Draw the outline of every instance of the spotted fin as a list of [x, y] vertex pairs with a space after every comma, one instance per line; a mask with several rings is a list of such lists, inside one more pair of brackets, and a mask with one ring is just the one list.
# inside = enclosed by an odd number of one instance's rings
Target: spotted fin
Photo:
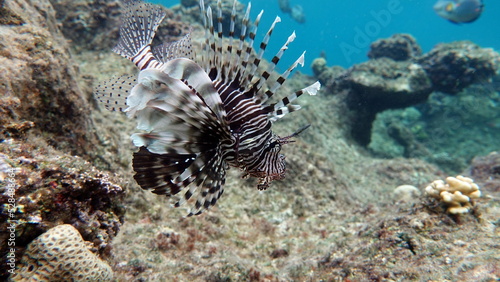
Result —
[[127, 96], [129, 95], [132, 88], [136, 83], [137, 80], [135, 75], [133, 76], [126, 75], [118, 77], [102, 82], [95, 89], [94, 94], [96, 99], [104, 105], [107, 110], [114, 111], [123, 111], [127, 108], [126, 101]]

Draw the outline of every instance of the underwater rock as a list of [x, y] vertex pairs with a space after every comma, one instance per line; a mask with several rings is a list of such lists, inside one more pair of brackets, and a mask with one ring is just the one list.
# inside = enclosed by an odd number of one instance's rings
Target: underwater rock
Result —
[[72, 1], [64, 0], [50, 0], [56, 12], [56, 18], [60, 24], [61, 31], [67, 39], [71, 40], [71, 47], [78, 49], [106, 50], [114, 46], [119, 34], [118, 28], [120, 23], [119, 19], [121, 3], [117, 0], [98, 0], [90, 2], [83, 0]]
[[5, 0], [0, 0], [0, 25], [20, 25], [24, 23], [24, 22], [20, 16], [8, 9], [3, 7], [4, 5]]
[[[78, 51], [83, 50], [100, 50], [107, 51], [113, 48], [118, 40], [122, 2], [118, 0], [106, 1], [108, 0], [99, 0], [90, 2], [85, 0], [72, 1], [64, 0], [50, 0], [56, 12], [56, 17], [60, 24], [62, 32], [66, 38], [72, 41], [71, 47]], [[189, 23], [184, 23], [177, 17], [175, 17], [172, 10], [165, 8], [167, 14], [166, 19], [159, 30], [156, 40], [163, 42], [168, 42], [177, 40], [189, 32]]]
[[197, 6], [199, 3], [199, 1], [197, 0], [181, 0], [180, 3], [183, 6], [188, 8]]
[[388, 58], [381, 58], [368, 61], [354, 66], [350, 68], [344, 78], [346, 84], [349, 88], [349, 94], [347, 98], [347, 104], [350, 109], [356, 112], [356, 120], [352, 130], [353, 137], [362, 144], [367, 145], [370, 140], [371, 127], [377, 113], [389, 109], [403, 108], [420, 103], [426, 100], [433, 90], [431, 83], [424, 70], [420, 65], [410, 62], [398, 62]]
[[500, 196], [500, 152], [493, 152], [485, 156], [475, 157], [472, 161], [471, 165], [464, 172], [464, 174], [467, 174], [474, 178], [481, 187], [485, 192], [491, 193], [496, 195], [496, 197]]
[[339, 66], [334, 66], [328, 67], [326, 59], [322, 57], [314, 59], [311, 65], [312, 70], [315, 76], [320, 82], [323, 88], [329, 89], [328, 93], [335, 93], [335, 88], [340, 86], [339, 84], [343, 81], [341, 76], [345, 73], [345, 69]]
[[63, 224], [50, 229], [46, 232], [38, 237], [29, 244], [20, 263], [17, 267], [15, 274], [10, 277], [11, 281], [95, 281], [110, 281], [113, 277], [113, 273], [110, 266], [105, 262], [101, 260], [88, 249], [85, 242], [82, 237], [74, 227], [68, 224]]
[[499, 69], [500, 63], [500, 55], [491, 48], [482, 48], [470, 41], [459, 41], [455, 42], [439, 44], [429, 52], [417, 59], [418, 63], [424, 68], [432, 82], [434, 90], [450, 94], [456, 94], [468, 86], [474, 83], [486, 81], [495, 75]]
[[401, 185], [397, 187], [396, 187], [393, 192], [393, 196], [397, 201], [404, 202], [415, 202], [419, 198], [421, 194], [420, 190], [416, 187], [412, 185]]
[[[122, 205], [124, 194], [124, 189], [109, 180], [107, 175], [96, 169], [89, 163], [78, 157], [70, 156], [55, 150], [50, 147], [38, 147], [42, 144], [29, 145], [21, 141], [10, 139], [3, 142], [0, 151], [3, 155], [4, 162], [10, 165], [8, 177], [0, 183], [14, 183], [0, 187], [0, 202], [14, 204], [0, 214], [0, 228], [5, 231], [10, 224], [15, 224], [16, 258], [20, 258], [26, 245], [42, 233], [55, 226], [62, 224], [70, 224], [77, 228], [85, 240], [93, 243], [95, 250], [102, 254], [109, 252], [109, 244], [118, 232], [123, 220], [125, 210]], [[3, 260], [9, 249], [7, 244], [2, 244], [0, 251]], [[9, 235], [7, 231], [0, 234], [0, 241], [6, 241]], [[4, 263], [0, 267], [0, 278], [5, 274]]]
[[422, 141], [428, 139], [427, 133], [425, 131], [425, 124], [422, 120], [420, 111], [414, 107], [409, 107], [404, 109], [388, 110], [378, 114], [373, 124], [370, 141], [368, 147], [376, 156], [386, 158], [395, 158], [399, 157], [414, 158], [422, 158], [430, 155], [430, 153]]
[[409, 34], [395, 34], [390, 37], [378, 40], [370, 44], [370, 50], [367, 56], [371, 59], [381, 58], [383, 57], [390, 58], [397, 61], [406, 61], [421, 55], [422, 51], [415, 38]]
[[[29, 131], [34, 134], [45, 136], [48, 143], [57, 148], [63, 148], [71, 153], [84, 156], [93, 154], [92, 143], [96, 140], [95, 135], [91, 133], [88, 117], [89, 113], [89, 105], [82, 90], [77, 83], [77, 67], [71, 60], [68, 46], [57, 26], [53, 8], [47, 0], [32, 2], [21, 0], [5, 2], [2, 9], [18, 16], [22, 21], [23, 25], [0, 25], [0, 140], [11, 137], [20, 133], [11, 131], [18, 126], [5, 126], [14, 125], [31, 124]], [[19, 126], [25, 130], [26, 126]]]

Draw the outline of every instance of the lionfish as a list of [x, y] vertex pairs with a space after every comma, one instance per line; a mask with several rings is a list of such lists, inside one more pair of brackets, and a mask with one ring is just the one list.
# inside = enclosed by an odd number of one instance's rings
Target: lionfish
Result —
[[[251, 4], [247, 6], [242, 22], [240, 35], [235, 37], [236, 0], [233, 4], [229, 29], [229, 44], [223, 44], [223, 22], [221, 1], [217, 1], [217, 10], [213, 12], [211, 7], [206, 8], [203, 0], [199, 3], [205, 29], [205, 35], [201, 56], [195, 57], [191, 41], [191, 31], [178, 41], [166, 43], [153, 47], [152, 42], [158, 27], [166, 15], [162, 7], [137, 0], [126, 0], [119, 41], [113, 51], [130, 60], [140, 69], [139, 76], [122, 76], [103, 83], [96, 88], [96, 97], [111, 111], [125, 111], [129, 118], [137, 118], [137, 128], [144, 133], [136, 133], [131, 136], [134, 145], [140, 148], [133, 158], [134, 178], [141, 187], [156, 193], [176, 198], [174, 206], [178, 207], [189, 200], [191, 206], [188, 216], [197, 215], [215, 204], [222, 194], [227, 170], [230, 166], [240, 168], [244, 173], [243, 177], [258, 177], [258, 190], [265, 190], [273, 180], [283, 179], [286, 171], [285, 158], [280, 152], [282, 145], [292, 142], [291, 138], [296, 136], [308, 126], [286, 137], [279, 137], [271, 131], [272, 122], [301, 107], [290, 103], [304, 93], [315, 95], [320, 87], [319, 82], [297, 91], [275, 103], [266, 103], [277, 91], [297, 65], [303, 65], [305, 52], [285, 71], [272, 82], [270, 77], [283, 54], [295, 37], [294, 32], [272, 59], [267, 69], [262, 71], [258, 68], [271, 35], [280, 18], [276, 18], [265, 35], [256, 54], [252, 46], [263, 11], [260, 12], [251, 25], [249, 16]], [[273, 86], [266, 88], [266, 82]]]

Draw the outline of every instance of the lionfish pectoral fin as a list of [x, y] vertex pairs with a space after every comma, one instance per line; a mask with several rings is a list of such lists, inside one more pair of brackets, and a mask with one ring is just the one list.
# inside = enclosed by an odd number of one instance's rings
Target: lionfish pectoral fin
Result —
[[171, 77], [180, 80], [190, 88], [195, 90], [197, 94], [219, 119], [221, 123], [225, 124], [226, 118], [225, 120], [226, 114], [219, 93], [214, 87], [212, 81], [205, 71], [198, 64], [191, 60], [183, 58], [179, 58], [170, 61], [163, 65], [161, 69]]
[[223, 186], [225, 183], [226, 174], [225, 163], [221, 156], [216, 153], [212, 155], [208, 154], [203, 157], [210, 156], [211, 159], [205, 160], [203, 168], [201, 169], [197, 178], [193, 184], [199, 186], [197, 193], [195, 202], [190, 208], [188, 216], [197, 215], [215, 205], [217, 201], [224, 192]]
[[152, 190], [153, 193], [165, 195], [169, 197], [179, 194], [174, 201], [174, 206], [179, 207], [187, 202], [191, 202], [189, 210], [188, 216], [196, 215], [216, 204], [223, 192], [223, 186], [225, 182], [225, 163], [221, 156], [216, 153], [217, 149], [208, 149], [199, 153], [188, 153], [182, 148], [169, 148], [168, 153], [160, 154], [152, 153], [147, 147], [141, 147], [137, 153], [134, 153], [133, 168], [136, 173], [134, 177], [139, 185], [146, 190]]
[[107, 110], [112, 111], [125, 111], [126, 107], [126, 99], [136, 82], [135, 76], [123, 75], [125, 76], [119, 76], [103, 82], [96, 86], [94, 91], [94, 95], [97, 100], [104, 105]]
[[[164, 63], [162, 70], [148, 69], [141, 71], [137, 85], [133, 88], [127, 101], [129, 114], [137, 118], [138, 128], [147, 132], [132, 135], [133, 144], [142, 148], [134, 159], [134, 169], [136, 173], [136, 179], [142, 188], [169, 195], [179, 194], [175, 206], [180, 206], [187, 202], [194, 202], [188, 215], [198, 214], [216, 203], [223, 191], [222, 186], [225, 180], [225, 162], [220, 147], [222, 140], [231, 137], [225, 118], [225, 114], [216, 90], [211, 81], [201, 68], [189, 59], [180, 58]], [[160, 164], [168, 168], [162, 170]], [[148, 164], [148, 157], [153, 164]]]
[[183, 171], [193, 163], [196, 157], [196, 154], [154, 154], [144, 147], [141, 147], [138, 152], [134, 153], [133, 162], [133, 168], [136, 173], [134, 177], [137, 182], [143, 189], [150, 190], [154, 193], [169, 196], [179, 193], [183, 187], [183, 183], [174, 183], [173, 181], [179, 173]]

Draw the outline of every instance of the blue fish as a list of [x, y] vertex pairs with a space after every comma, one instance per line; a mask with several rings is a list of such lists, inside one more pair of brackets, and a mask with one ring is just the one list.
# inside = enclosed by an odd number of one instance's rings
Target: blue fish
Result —
[[433, 8], [436, 13], [443, 18], [457, 24], [462, 23], [470, 23], [478, 19], [482, 12], [484, 7], [482, 0], [439, 0], [434, 6]]

